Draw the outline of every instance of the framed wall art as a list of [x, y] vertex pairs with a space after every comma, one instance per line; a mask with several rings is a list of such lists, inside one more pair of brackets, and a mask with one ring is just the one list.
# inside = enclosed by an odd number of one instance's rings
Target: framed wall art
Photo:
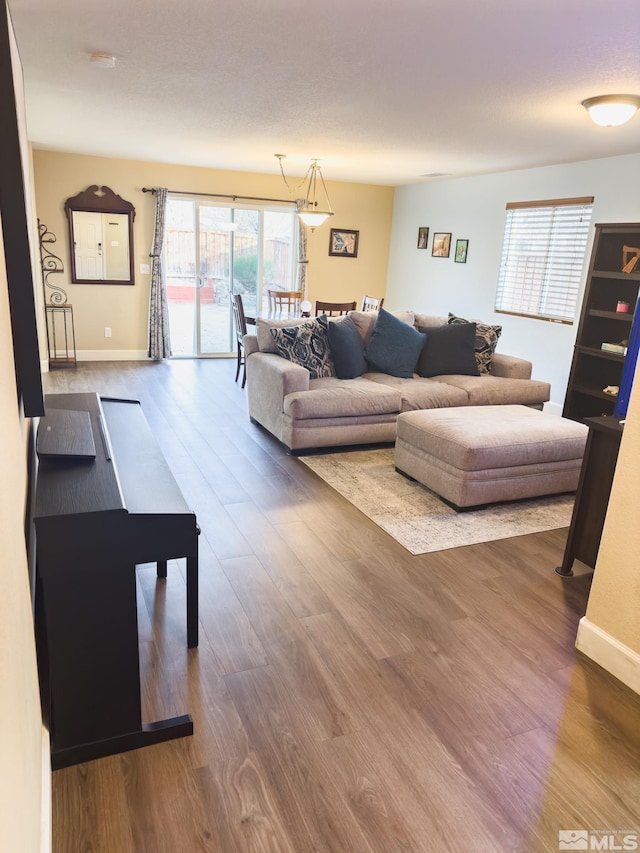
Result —
[[467, 259], [468, 246], [469, 240], [467, 239], [457, 239], [456, 244], [454, 258], [455, 263], [466, 263]]
[[429, 234], [429, 227], [419, 227], [418, 234], [417, 249], [427, 249], [428, 238]]
[[451, 232], [435, 232], [433, 237], [432, 252], [432, 257], [441, 257], [448, 258], [450, 253], [451, 238], [452, 236]]
[[331, 228], [330, 232], [329, 255], [341, 257], [357, 257], [359, 233], [357, 230], [335, 229]]

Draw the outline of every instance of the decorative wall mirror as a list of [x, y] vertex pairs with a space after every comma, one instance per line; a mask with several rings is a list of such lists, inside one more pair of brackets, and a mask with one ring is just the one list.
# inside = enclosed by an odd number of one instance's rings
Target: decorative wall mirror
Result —
[[123, 199], [106, 186], [92, 185], [82, 192], [66, 200], [65, 207], [69, 224], [71, 279], [73, 283], [86, 284], [134, 284], [133, 226], [135, 210], [132, 204]]

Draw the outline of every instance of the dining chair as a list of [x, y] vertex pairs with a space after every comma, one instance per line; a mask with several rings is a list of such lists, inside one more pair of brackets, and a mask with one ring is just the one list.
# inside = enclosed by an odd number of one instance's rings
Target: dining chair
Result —
[[351, 302], [338, 303], [315, 301], [315, 317], [325, 313], [328, 316], [341, 316], [356, 308], [356, 301]]
[[375, 311], [383, 307], [384, 302], [384, 298], [377, 298], [364, 295], [362, 304], [361, 311], [365, 312], [368, 311]]
[[243, 367], [243, 376], [241, 386], [244, 389], [246, 381], [246, 360], [244, 346], [244, 337], [247, 333], [247, 325], [242, 298], [241, 294], [231, 294], [234, 320], [236, 331], [237, 365], [235, 380], [237, 382], [241, 367]]
[[285, 291], [269, 289], [267, 291], [269, 302], [269, 311], [272, 313], [284, 313], [300, 316], [301, 312], [300, 306], [303, 298], [303, 291]]

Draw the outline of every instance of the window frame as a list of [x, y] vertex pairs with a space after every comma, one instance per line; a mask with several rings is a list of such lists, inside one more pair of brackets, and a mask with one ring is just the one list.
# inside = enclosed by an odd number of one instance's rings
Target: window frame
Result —
[[507, 203], [503, 242], [495, 301], [495, 313], [524, 317], [569, 325], [575, 324], [579, 297], [583, 280], [593, 209], [594, 196]]

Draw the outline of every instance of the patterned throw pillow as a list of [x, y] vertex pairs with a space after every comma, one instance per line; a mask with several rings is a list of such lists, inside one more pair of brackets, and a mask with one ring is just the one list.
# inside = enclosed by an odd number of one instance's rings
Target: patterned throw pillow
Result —
[[[491, 374], [492, 358], [496, 348], [498, 340], [502, 331], [502, 326], [484, 324], [480, 322], [476, 322], [476, 331], [475, 356], [480, 374]], [[469, 323], [470, 321], [450, 313], [448, 314], [448, 324], [454, 324]]]
[[335, 372], [328, 337], [328, 322], [325, 314], [312, 320], [290, 327], [270, 330], [278, 353], [283, 357], [309, 370], [311, 379], [334, 376]]

